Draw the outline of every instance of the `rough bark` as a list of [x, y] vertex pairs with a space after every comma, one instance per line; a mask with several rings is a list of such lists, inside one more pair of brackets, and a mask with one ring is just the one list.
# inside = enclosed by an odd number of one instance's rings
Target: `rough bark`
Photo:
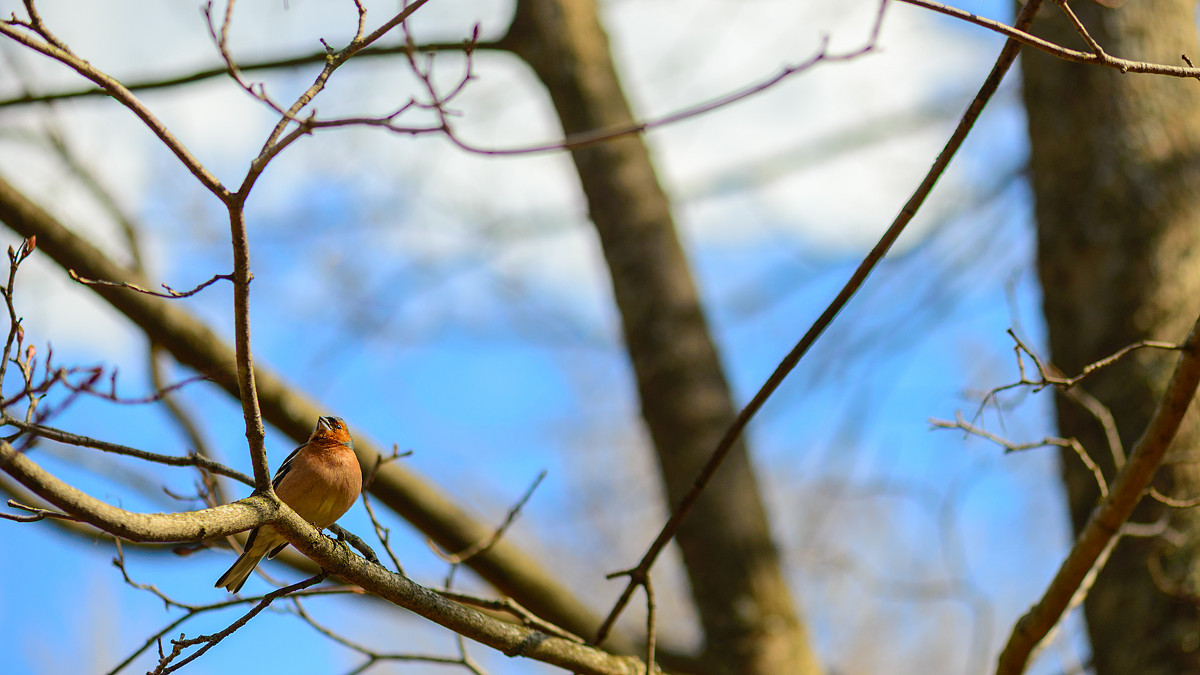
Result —
[[[669, 504], [679, 503], [735, 415], [731, 397], [674, 225], [669, 201], [658, 182], [646, 145], [640, 136], [627, 136], [571, 151], [608, 266], [638, 387], [643, 416], [653, 440]], [[815, 673], [820, 671], [781, 571], [778, 553], [772, 542], [759, 489], [745, 446], [740, 444], [731, 454], [677, 535], [707, 644], [707, 661], [717, 673]], [[546, 87], [567, 135], [628, 125], [634, 119], [618, 80], [606, 37], [592, 0], [520, 0], [509, 35], [500, 43], [527, 62]]]
[[[1200, 84], [1192, 80], [1123, 74], [1110, 69], [1064, 62], [1028, 49], [1023, 59], [1038, 233], [1038, 258], [1052, 361], [1068, 375], [1125, 345], [1143, 339], [1181, 341], [1200, 306]], [[1169, 518], [1167, 532], [1151, 538], [1127, 538], [1118, 546], [1084, 604], [1098, 675], [1200, 672], [1200, 510], [1168, 508], [1147, 497], [1134, 512], [1133, 523]], [[1195, 0], [1138, 0], [1113, 11], [1090, 2], [1072, 5], [1099, 44], [1114, 56], [1177, 64], [1182, 53], [1197, 57]], [[1146, 425], [1175, 361], [1174, 356], [1141, 352], [1089, 378], [1082, 387], [1110, 408], [1125, 448]], [[1200, 418], [1191, 410], [1154, 481], [1159, 490], [1171, 496], [1190, 497], [1200, 493]], [[1078, 438], [1111, 480], [1116, 463], [1099, 422], [1080, 406], [1060, 395], [1055, 406], [1061, 435]], [[1062, 455], [1063, 475], [1073, 523], [1078, 532], [1098, 500], [1098, 490], [1091, 474], [1069, 450]], [[1033, 32], [1061, 44], [1087, 49], [1056, 7], [1046, 6], [1035, 23]]]

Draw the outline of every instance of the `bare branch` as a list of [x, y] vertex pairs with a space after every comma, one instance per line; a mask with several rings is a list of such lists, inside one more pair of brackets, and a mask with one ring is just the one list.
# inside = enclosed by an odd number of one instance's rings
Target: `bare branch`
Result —
[[1186, 340], [1180, 348], [1181, 356], [1156, 410], [1147, 427], [1135, 445], [1127, 463], [1110, 486], [1109, 495], [1100, 502], [1080, 532], [1074, 545], [1041, 598], [1017, 623], [1000, 656], [997, 675], [1015, 675], [1024, 671], [1031, 654], [1058, 621], [1082, 583], [1131, 514], [1160, 464], [1190, 404], [1200, 380], [1200, 317]]
[[[95, 292], [162, 344], [178, 362], [205, 374], [234, 397], [238, 392], [233, 351], [225, 341], [181, 305], [118, 289], [91, 287]], [[569, 588], [559, 582], [537, 560], [503, 539], [495, 547], [465, 563], [503, 593], [517, 598], [533, 611], [577, 633], [591, 632], [598, 617]], [[383, 464], [371, 489], [373, 495], [448, 550], [459, 550], [489, 536], [494, 529], [426, 480], [398, 463]], [[106, 254], [67, 228], [0, 177], [0, 221], [23, 236], [37, 235], [40, 248], [64, 269], [73, 268], [90, 277], [146, 283], [140, 276], [110, 260]], [[312, 419], [329, 411], [267, 369], [255, 368], [265, 415], [274, 425], [298, 443], [304, 443], [311, 431]], [[370, 466], [383, 451], [382, 447], [364, 434], [356, 434], [356, 450], [363, 466]], [[635, 649], [632, 639], [620, 634], [612, 643], [620, 642], [622, 651]]]
[[[205, 81], [227, 75], [229, 69], [224, 65], [219, 67], [193, 69], [186, 74], [160, 77], [125, 83], [125, 87], [131, 92], [167, 89]], [[239, 70], [244, 73], [248, 72], [293, 69], [308, 65], [323, 64], [329, 59], [326, 50], [313, 53], [238, 63]], [[0, 108], [52, 102], [81, 98], [95, 98], [107, 96], [107, 91], [100, 88], [84, 88], [41, 94], [34, 94], [29, 92], [0, 101]], [[355, 58], [390, 57], [405, 54], [408, 46], [372, 46], [359, 51]], [[464, 42], [436, 42], [416, 46], [417, 51], [441, 51], [456, 52], [464, 50]], [[477, 49], [498, 49], [497, 43], [493, 41], [480, 41], [473, 46]]]
[[[1019, 52], [1019, 43], [1009, 39], [1002, 50], [992, 70], [924, 179], [878, 242], [863, 260], [842, 289], [795, 346], [784, 358], [731, 425], [695, 481], [693, 487], [681, 501], [635, 569], [627, 571], [630, 581], [597, 633], [596, 643], [602, 642], [631, 598], [635, 589], [645, 581], [650, 568], [677, 531], [680, 525], [750, 421], [863, 284], [915, 215], [957, 152], [987, 103], [995, 93]], [[1042, 0], [1029, 0], [1017, 17], [1017, 26], [1028, 27]], [[886, 3], [880, 9], [881, 16]]]
[[75, 522], [80, 522], [80, 519], [67, 513], [34, 507], [22, 504], [10, 498], [6, 503], [10, 507], [26, 511], [33, 515], [23, 516], [0, 513], [0, 518], [22, 523], [38, 522], [47, 518]]
[[[36, 246], [36, 235], [31, 235], [22, 242], [19, 248], [15, 250], [10, 247], [9, 252], [10, 265], [7, 284], [0, 291], [3, 295], [8, 313], [10, 328], [7, 335], [3, 351], [0, 355], [0, 391], [1, 391], [9, 363], [12, 357], [12, 348], [15, 340], [18, 351], [20, 350], [24, 331], [17, 315], [13, 301], [13, 295], [16, 275], [20, 264], [32, 253]], [[29, 378], [26, 374], [26, 390], [29, 386]]]
[[198, 454], [193, 453], [186, 456], [176, 456], [153, 453], [122, 445], [99, 440], [49, 427], [17, 420], [5, 415], [0, 415], [0, 423], [17, 427], [23, 431], [57, 442], [100, 450], [104, 452], [127, 456], [147, 461], [170, 466], [188, 466], [200, 468], [213, 473], [231, 478], [247, 485], [253, 486], [253, 479], [245, 474]]
[[[619, 127], [572, 134], [560, 141], [514, 148], [485, 148], [468, 143], [456, 134], [446, 118], [442, 119], [445, 131], [450, 140], [462, 149], [478, 154], [499, 156], [532, 154], [583, 148], [626, 135], [641, 133], [688, 119], [722, 108], [751, 97], [769, 89], [797, 74], [803, 73], [823, 62], [834, 62], [851, 60], [874, 51], [882, 25], [886, 0], [881, 5], [867, 43], [858, 49], [836, 54], [829, 53], [827, 35], [815, 54], [802, 62], [790, 65], [758, 82], [712, 100], [682, 109], [664, 116]], [[505, 47], [506, 43], [501, 41], [500, 46]]]
[[[286, 587], [278, 589], [267, 594], [248, 612], [224, 629], [214, 634], [188, 639], [182, 638], [171, 641], [173, 648], [171, 652], [161, 658], [157, 667], [152, 671], [153, 675], [165, 675], [176, 671], [199, 657], [244, 625], [266, 608], [277, 598], [308, 588], [324, 580], [327, 575], [323, 572], [314, 576]], [[185, 649], [197, 645], [203, 645], [198, 649], [177, 663], [171, 664]]]
[[484, 598], [451, 589], [433, 589], [440, 595], [461, 604], [469, 605], [495, 612], [501, 612], [509, 614], [517, 618], [524, 625], [539, 631], [582, 644], [586, 643], [583, 638], [539, 617], [524, 607], [514, 599], [507, 597], [495, 599], [489, 598]]
[[421, 662], [448, 665], [462, 665], [472, 672], [477, 673], [482, 672], [470, 663], [465, 655], [458, 657], [449, 657], [426, 654], [382, 652], [347, 638], [318, 622], [305, 608], [299, 597], [293, 595], [290, 599], [293, 604], [295, 614], [316, 631], [334, 641], [365, 656], [366, 660], [357, 668], [349, 672], [354, 673], [363, 672], [380, 661], [413, 662]]
[[397, 572], [401, 574], [405, 574], [398, 557], [390, 546], [390, 530], [382, 525], [375, 513], [370, 496], [370, 488], [379, 474], [380, 468], [386, 463], [403, 456], [395, 446], [390, 457], [385, 458], [377, 453], [375, 462], [363, 482], [362, 493], [362, 501], [377, 537], [391, 560]]
[[73, 269], [68, 269], [67, 273], [72, 280], [84, 285], [95, 286], [105, 286], [119, 288], [126, 288], [141, 293], [157, 297], [169, 299], [185, 298], [194, 295], [204, 289], [220, 280], [232, 280], [232, 274], [218, 274], [197, 286], [187, 291], [177, 291], [166, 284], [161, 285], [168, 293], [162, 293], [150, 290], [128, 282], [116, 282], [85, 278], [81, 276]]
[[[570, 641], [495, 620], [451, 602], [405, 578], [351, 554], [347, 548], [328, 539], [286, 506], [260, 495], [229, 505], [186, 513], [168, 514], [140, 514], [113, 507], [85, 494], [51, 476], [6, 443], [0, 442], [0, 470], [6, 471], [43, 498], [70, 513], [117, 536], [136, 541], [184, 541], [221, 536], [270, 522], [285, 534], [290, 542], [329, 572], [348, 579], [370, 593], [411, 610], [465, 636], [503, 651], [507, 656], [521, 656], [595, 675], [623, 674], [638, 666], [638, 660], [631, 657], [618, 657]], [[184, 648], [204, 640], [176, 640], [172, 658]], [[266, 596], [272, 598], [295, 589], [290, 587]], [[309, 580], [316, 584], [324, 574]]]
[[[164, 596], [160, 596], [164, 601], [187, 610], [186, 614], [170, 622], [154, 634], [150, 635], [145, 642], [109, 671], [106, 675], [115, 675], [126, 668], [139, 656], [159, 641], [162, 637], [197, 615], [234, 606], [260, 602], [264, 596], [231, 597], [218, 602], [202, 605], [190, 605]], [[356, 589], [340, 588], [311, 588], [291, 593], [291, 597], [303, 596], [308, 597], [320, 595], [341, 595], [361, 592]], [[156, 590], [151, 590], [144, 585], [133, 581], [125, 572], [123, 565], [123, 557], [121, 563], [114, 559], [114, 565], [121, 569], [127, 583], [136, 588], [146, 590], [157, 595]]]
[[[399, 25], [425, 4], [429, 0], [415, 0], [377, 29], [365, 37], [358, 35], [343, 50], [328, 55], [325, 66], [315, 79], [312, 85], [299, 96], [287, 110], [282, 112], [280, 119], [265, 141], [258, 155], [251, 163], [248, 171], [238, 191], [243, 201], [253, 185], [270, 160], [297, 138], [312, 131], [308, 125], [316, 116], [311, 114], [308, 120], [300, 120], [299, 114], [324, 88], [328, 80], [341, 65]], [[283, 135], [289, 124], [298, 123], [299, 127], [287, 136]]]
[[587, 675], [626, 675], [643, 670], [642, 661], [634, 657], [614, 656], [598, 649], [495, 619], [448, 600], [431, 590], [351, 554], [346, 548], [323, 536], [289, 509], [281, 509], [281, 517], [272, 524], [286, 535], [290, 542], [332, 574], [343, 578], [362, 587], [366, 592], [408, 609], [465, 637], [496, 649], [508, 656], [529, 658]]
[[1071, 8], [1066, 0], [1055, 0], [1056, 3], [1067, 17], [1073, 26], [1099, 59], [1106, 60], [1109, 58], [1097, 41], [1093, 38], [1075, 13]]
[[1175, 508], [1192, 508], [1200, 505], [1200, 497], [1195, 497], [1188, 499], [1181, 499], [1169, 497], [1161, 492], [1153, 486], [1149, 488], [1148, 493], [1154, 499], [1168, 506]]
[[930, 423], [934, 428], [947, 429], [959, 429], [969, 434], [983, 438], [1005, 448], [1006, 453], [1051, 446], [1068, 448], [1072, 449], [1092, 474], [1102, 496], [1107, 496], [1108, 490], [1102, 471], [1077, 439], [1071, 438], [1047, 437], [1039, 441], [1020, 443], [1015, 443], [970, 423], [963, 418], [960, 413], [956, 413], [956, 420], [952, 422], [947, 420], [931, 419]]
[[526, 490], [522, 496], [508, 511], [505, 519], [486, 540], [482, 540], [456, 553], [451, 554], [442, 552], [435, 547], [434, 552], [445, 561], [458, 565], [475, 556], [485, 552], [495, 545], [503, 536], [507, 530], [515, 521], [521, 510], [532, 496], [534, 492], [547, 475], [546, 471], [542, 470]]
[[930, 0], [898, 0], [903, 2], [963, 20], [1004, 35], [1010, 39], [1032, 47], [1064, 60], [1088, 64], [1094, 64], [1115, 69], [1123, 73], [1129, 72], [1162, 75], [1174, 77], [1191, 78], [1200, 77], [1200, 69], [1192, 67], [1184, 67], [1130, 60], [1109, 56], [1101, 50], [1097, 53], [1088, 53], [1063, 47], [1026, 32], [1027, 26], [1022, 26], [1019, 20], [1014, 27]]

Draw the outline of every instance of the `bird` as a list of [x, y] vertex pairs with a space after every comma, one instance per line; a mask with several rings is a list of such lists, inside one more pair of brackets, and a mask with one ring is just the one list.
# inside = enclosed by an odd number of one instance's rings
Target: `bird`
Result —
[[[345, 423], [340, 417], [320, 416], [307, 443], [294, 450], [279, 467], [272, 481], [277, 496], [303, 518], [320, 530], [328, 527], [338, 520], [356, 501], [362, 489], [361, 469], [353, 449], [353, 442]], [[217, 588], [225, 588], [232, 593], [237, 593], [263, 557], [273, 558], [288, 545], [286, 538], [271, 525], [264, 525], [250, 531], [243, 552], [233, 564], [213, 585]]]

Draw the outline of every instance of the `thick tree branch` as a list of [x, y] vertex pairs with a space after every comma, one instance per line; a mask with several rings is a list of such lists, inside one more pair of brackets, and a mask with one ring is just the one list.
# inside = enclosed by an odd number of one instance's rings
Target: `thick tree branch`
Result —
[[231, 504], [193, 512], [144, 514], [127, 511], [98, 500], [78, 490], [49, 473], [5, 442], [0, 441], [0, 468], [37, 495], [83, 521], [120, 537], [139, 542], [172, 542], [195, 541], [242, 532], [267, 521], [275, 515], [276, 509], [267, 498], [256, 496]]
[[405, 577], [363, 559], [317, 531], [285, 505], [274, 506], [269, 498], [256, 495], [229, 505], [185, 513], [141, 514], [114, 507], [83, 493], [50, 474], [6, 443], [0, 440], [0, 467], [36, 494], [83, 521], [119, 537], [135, 541], [180, 542], [230, 535], [272, 521], [296, 547], [328, 571], [356, 584], [376, 596], [414, 612], [471, 639], [494, 648], [511, 657], [520, 656], [557, 665], [575, 672], [599, 675], [628, 675], [644, 670], [637, 658], [615, 656], [599, 649], [498, 620], [453, 602]]

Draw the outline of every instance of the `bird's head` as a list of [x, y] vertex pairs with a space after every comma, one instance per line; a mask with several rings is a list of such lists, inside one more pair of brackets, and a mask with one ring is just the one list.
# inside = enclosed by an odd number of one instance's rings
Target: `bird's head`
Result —
[[322, 441], [343, 445], [353, 449], [353, 443], [346, 424], [340, 417], [330, 416], [320, 416], [309, 442]]

